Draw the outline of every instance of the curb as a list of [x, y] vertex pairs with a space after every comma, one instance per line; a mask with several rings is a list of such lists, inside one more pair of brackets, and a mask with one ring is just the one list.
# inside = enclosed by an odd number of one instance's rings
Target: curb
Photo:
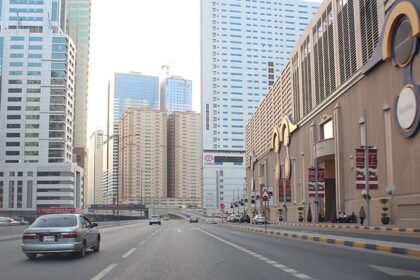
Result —
[[287, 232], [280, 230], [268, 230], [249, 227], [241, 226], [223, 225], [227, 227], [234, 229], [238, 229], [242, 231], [246, 231], [265, 234], [267, 235], [299, 239], [318, 242], [326, 244], [350, 247], [369, 250], [401, 255], [420, 258], [420, 249], [409, 249], [405, 248], [386, 245], [376, 244], [371, 243], [367, 242], [361, 242], [351, 241], [339, 238], [333, 238], [321, 237], [308, 234], [295, 233]]
[[348, 225], [336, 224], [338, 225], [330, 224], [320, 224], [300, 223], [270, 223], [273, 224], [289, 226], [315, 227], [322, 228], [328, 228], [349, 229], [357, 230], [376, 231], [388, 232], [401, 233], [420, 233], [420, 228], [405, 228], [397, 227], [375, 226], [366, 226], [352, 225]]

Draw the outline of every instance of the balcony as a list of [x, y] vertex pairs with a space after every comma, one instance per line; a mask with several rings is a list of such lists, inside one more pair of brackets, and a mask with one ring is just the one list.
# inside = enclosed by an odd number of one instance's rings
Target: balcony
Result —
[[327, 139], [319, 141], [315, 144], [315, 155], [316, 159], [321, 159], [327, 157], [334, 156], [335, 154], [335, 145], [334, 138], [329, 138], [331, 139]]

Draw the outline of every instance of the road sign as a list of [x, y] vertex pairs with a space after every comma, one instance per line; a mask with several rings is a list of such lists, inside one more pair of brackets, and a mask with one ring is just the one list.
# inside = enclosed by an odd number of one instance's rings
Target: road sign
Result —
[[264, 187], [263, 190], [262, 197], [265, 201], [266, 200], [269, 198], [269, 194], [267, 188], [268, 187]]

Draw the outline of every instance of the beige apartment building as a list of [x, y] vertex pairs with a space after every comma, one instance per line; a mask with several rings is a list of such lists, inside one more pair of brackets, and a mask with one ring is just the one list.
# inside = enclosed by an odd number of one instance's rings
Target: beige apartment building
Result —
[[202, 201], [201, 178], [201, 122], [199, 113], [191, 112], [174, 112], [168, 116], [168, 143], [168, 198], [176, 198], [189, 204], [196, 207], [201, 207]]
[[129, 108], [120, 116], [119, 135], [119, 170], [118, 193], [118, 201], [123, 204], [134, 203], [142, 203], [149, 204], [167, 197], [167, 129], [166, 112], [161, 110], [138, 108]]
[[103, 203], [102, 177], [103, 161], [103, 150], [104, 132], [101, 130], [97, 130], [89, 137], [88, 150], [87, 182], [84, 192], [84, 204], [86, 208], [93, 204], [99, 204]]
[[[420, 136], [418, 132], [420, 124], [420, 56], [419, 52], [420, 20], [420, 2], [413, 0], [400, 1], [368, 0], [340, 1], [324, 1], [291, 53], [291, 59], [248, 124], [246, 130], [248, 214], [265, 213], [273, 223], [279, 221], [295, 222], [321, 219], [327, 221], [334, 220], [338, 212], [355, 213], [363, 206], [368, 212], [368, 223], [375, 225], [388, 222], [392, 224], [415, 226], [420, 226]], [[267, 201], [262, 200], [265, 193], [269, 195]]]

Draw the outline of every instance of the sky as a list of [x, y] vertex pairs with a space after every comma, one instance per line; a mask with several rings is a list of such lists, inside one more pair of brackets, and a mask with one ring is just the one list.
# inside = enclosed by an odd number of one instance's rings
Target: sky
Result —
[[[170, 65], [170, 75], [177, 75], [193, 81], [193, 110], [199, 112], [200, 108], [200, 0], [120, 0], [116, 1], [104, 0], [92, 0], [91, 19], [91, 27], [88, 112], [88, 138], [98, 128], [106, 129], [107, 87], [110, 80], [112, 93], [114, 73], [119, 72], [127, 73], [131, 71], [140, 72], [147, 75], [154, 75], [162, 78], [166, 75], [161, 69], [161, 65]], [[317, 3], [322, 0], [312, 0]]]
[[89, 82], [88, 115], [88, 138], [98, 128], [104, 129], [106, 125], [107, 91], [107, 83], [111, 80], [111, 91], [113, 91], [113, 85], [114, 73], [119, 72], [127, 73], [131, 71], [139, 72], [143, 74], [164, 77], [165, 73], [161, 69], [161, 65], [170, 65], [170, 75], [182, 76], [187, 79], [193, 80], [193, 110], [200, 111], [200, 84], [200, 0], [120, 0], [116, 1], [102, 0], [92, 0]]

